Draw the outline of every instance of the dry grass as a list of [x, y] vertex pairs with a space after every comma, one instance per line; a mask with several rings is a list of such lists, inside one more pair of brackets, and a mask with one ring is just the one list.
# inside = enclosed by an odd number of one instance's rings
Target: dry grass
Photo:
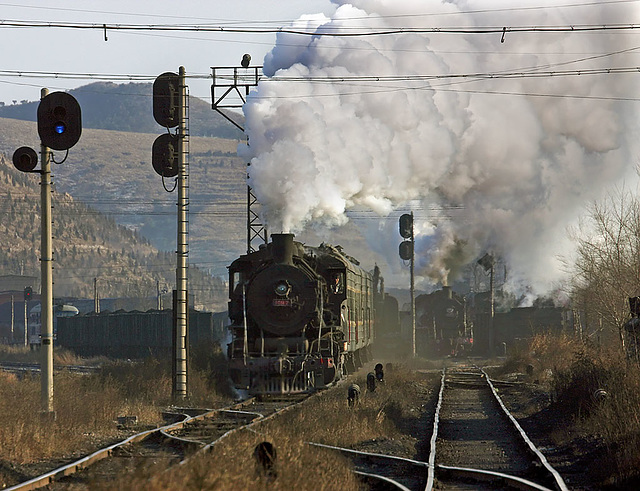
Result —
[[273, 443], [276, 449], [276, 464], [271, 473], [267, 474], [257, 465], [253, 455], [256, 445], [264, 440], [263, 435], [245, 432], [229, 437], [224, 445], [217, 445], [211, 454], [193, 458], [188, 464], [153, 477], [154, 468], [136, 473], [136, 476], [115, 486], [102, 486], [95, 489], [160, 490], [216, 490], [227, 491], [250, 490], [343, 490], [348, 491], [362, 489], [356, 478], [350, 471], [350, 463], [338, 454], [327, 450], [315, 448], [305, 444], [297, 437], [287, 432], [270, 433], [268, 440]]
[[[552, 407], [568, 421], [561, 436], [556, 434], [557, 438], [587, 437], [599, 445], [601, 453], [599, 466], [593, 466], [591, 470], [602, 485], [626, 485], [631, 481], [640, 479], [638, 464], [640, 460], [640, 366], [626, 360], [620, 350], [586, 344], [575, 338], [564, 336], [541, 335], [534, 338], [529, 349], [514, 354], [506, 363], [515, 366], [533, 365], [535, 369], [531, 379], [547, 375], [554, 402]], [[606, 391], [606, 396], [598, 397], [597, 390]]]
[[4, 345], [0, 344], [0, 361], [11, 362], [38, 363], [40, 359], [39, 356], [39, 352], [31, 350], [27, 347], [15, 345]]
[[[347, 384], [322, 392], [303, 404], [250, 430], [237, 433], [214, 446], [213, 451], [207, 455], [198, 455], [187, 464], [164, 474], [158, 478], [152, 478], [154, 469], [141, 470], [115, 486], [115, 489], [154, 490], [196, 489], [201, 490], [291, 490], [354, 490], [363, 489], [352, 473], [350, 462], [335, 451], [309, 446], [307, 441], [351, 448], [361, 448], [372, 442], [387, 442], [396, 449], [404, 441], [404, 456], [416, 458], [418, 441], [407, 435], [407, 425], [424, 420], [424, 404], [428, 395], [423, 377], [395, 367], [393, 373], [385, 375], [386, 383], [378, 386], [373, 394], [366, 391], [365, 373], [355, 379], [362, 389], [359, 403], [353, 408], [348, 407], [346, 398]], [[264, 440], [274, 444], [277, 453], [276, 476], [269, 476], [260, 471], [253, 456], [256, 445]]]
[[122, 391], [122, 387], [116, 379], [100, 375], [82, 376], [61, 372], [54, 376], [54, 407], [57, 419], [52, 423], [42, 418], [40, 397], [41, 389], [39, 374], [27, 375], [21, 380], [14, 376], [0, 376], [0, 412], [4, 415], [0, 422], [0, 459], [22, 464], [43, 459], [61, 457], [92, 444], [96, 439], [102, 442], [120, 436], [116, 424], [117, 416], [135, 414], [143, 425], [155, 425], [161, 418], [155, 405], [150, 401]]
[[[595, 435], [602, 442], [604, 455], [600, 471], [605, 485], [617, 485], [633, 479], [640, 482], [640, 471], [638, 467], [640, 460], [640, 370], [637, 364], [629, 363], [619, 353], [590, 349], [586, 349], [577, 354], [573, 364], [567, 372], [558, 374], [561, 385], [558, 389], [560, 397], [558, 401], [578, 413], [578, 427], [587, 434]], [[595, 396], [597, 390], [606, 390], [606, 397], [600, 398]]]
[[[20, 381], [17, 376], [0, 372], [0, 414], [4, 415], [0, 422], [0, 459], [23, 465], [43, 459], [61, 458], [83, 449], [88, 451], [97, 446], [103, 446], [109, 441], [123, 439], [123, 434], [117, 425], [117, 417], [135, 415], [138, 419], [139, 431], [147, 427], [154, 427], [162, 422], [161, 409], [171, 403], [171, 369], [170, 362], [148, 359], [138, 363], [124, 362], [112, 362], [104, 365], [97, 374], [82, 376], [63, 371], [56, 371], [54, 377], [54, 407], [57, 419], [53, 422], [42, 419], [40, 398], [41, 392], [40, 377], [38, 373], [26, 374]], [[193, 366], [189, 373], [191, 396], [185, 404], [200, 403], [207, 407], [216, 407], [228, 401], [229, 390], [218, 378], [214, 377], [205, 369]], [[78, 358], [68, 352], [55, 350], [55, 365], [76, 364], [86, 365], [87, 361]], [[4, 351], [15, 361], [30, 361], [32, 353], [27, 350]], [[223, 388], [220, 392], [216, 388], [217, 383]]]
[[[37, 363], [41, 363], [41, 352], [38, 350], [32, 350], [28, 347], [13, 345], [0, 345], [0, 361], [10, 362]], [[78, 365], [93, 366], [105, 363], [109, 360], [104, 357], [81, 358], [72, 351], [62, 348], [55, 347], [53, 354], [54, 360], [54, 365], [59, 366]]]
[[518, 373], [527, 374], [530, 380], [550, 384], [552, 375], [567, 370], [571, 364], [573, 354], [577, 352], [582, 345], [577, 339], [566, 335], [553, 336], [544, 334], [535, 336], [528, 344], [517, 344], [512, 347], [506, 360], [496, 372], [500, 374], [507, 374]]
[[28, 376], [23, 380], [1, 378], [0, 383], [0, 391], [4, 395], [0, 401], [0, 410], [3, 416], [0, 426], [0, 440], [4, 442], [0, 448], [0, 458], [21, 464], [35, 461], [39, 459], [61, 456], [83, 446], [88, 435], [98, 432], [107, 438], [116, 436], [116, 427], [114, 421], [118, 411], [113, 408], [113, 400], [116, 390], [112, 384], [96, 385], [89, 390], [85, 387], [80, 387], [69, 375], [63, 374], [55, 377], [55, 397], [57, 416], [56, 422], [50, 424], [40, 418], [40, 378]]

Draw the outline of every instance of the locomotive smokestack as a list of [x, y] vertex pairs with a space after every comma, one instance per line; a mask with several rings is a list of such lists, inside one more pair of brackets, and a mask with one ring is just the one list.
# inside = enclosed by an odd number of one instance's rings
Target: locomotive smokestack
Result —
[[293, 242], [294, 234], [271, 234], [272, 242], [272, 255], [275, 262], [281, 264], [293, 264], [294, 243]]
[[452, 299], [452, 290], [450, 286], [444, 286], [443, 285], [442, 290], [446, 299]]

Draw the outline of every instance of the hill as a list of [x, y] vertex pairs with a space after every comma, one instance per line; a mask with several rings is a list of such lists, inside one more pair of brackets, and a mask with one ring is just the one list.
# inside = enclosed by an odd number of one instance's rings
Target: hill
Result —
[[[64, 164], [53, 166], [53, 181], [56, 189], [111, 217], [117, 222], [147, 238], [160, 250], [176, 251], [176, 192], [169, 193], [164, 190], [162, 178], [155, 173], [151, 165], [151, 146], [157, 134], [135, 133], [85, 129], [77, 145], [72, 148]], [[214, 270], [216, 274], [225, 274], [225, 268], [244, 248], [245, 235], [246, 165], [236, 155], [237, 141], [211, 138], [190, 137], [190, 180], [189, 184], [190, 202], [190, 261]], [[9, 157], [15, 149], [23, 145], [40, 148], [35, 122], [0, 119], [0, 151]], [[174, 185], [173, 179], [167, 179], [164, 184], [171, 190]], [[57, 160], [61, 160], [65, 152], [55, 152]], [[215, 236], [215, 243], [209, 240]]]
[[[161, 179], [151, 167], [151, 146], [157, 134], [149, 134], [86, 129], [77, 145], [72, 148], [66, 161], [53, 167], [53, 182], [58, 191], [69, 195], [148, 239], [158, 250], [176, 251], [176, 208], [177, 192], [166, 193]], [[239, 141], [213, 138], [190, 137], [189, 191], [190, 197], [189, 228], [189, 261], [219, 276], [226, 276], [226, 267], [239, 255], [246, 252], [246, 163], [235, 154]], [[385, 260], [368, 249], [357, 226], [351, 221], [346, 226], [333, 230], [311, 229], [297, 238], [314, 246], [323, 241], [342, 245], [348, 253], [358, 258], [365, 267], [373, 267], [373, 263], [386, 264]], [[39, 148], [36, 123], [0, 118], [0, 153], [10, 156], [16, 148], [24, 145]], [[173, 186], [173, 180], [166, 180], [165, 184], [170, 190]], [[58, 160], [65, 154], [56, 151]], [[31, 177], [35, 187], [36, 178]]]
[[[69, 91], [78, 101], [81, 107], [83, 128], [101, 129], [130, 132], [147, 133], [160, 133], [163, 129], [154, 121], [152, 113], [152, 83], [139, 83], [117, 84], [110, 82], [97, 82]], [[190, 135], [236, 139], [243, 138], [243, 134], [220, 115], [212, 110], [209, 103], [194, 97], [189, 97], [189, 124]], [[8, 118], [35, 122], [39, 101], [30, 102], [24, 101], [11, 105], [0, 106], [0, 118]], [[227, 113], [235, 120], [241, 123], [243, 118], [241, 114]]]
[[[67, 193], [54, 192], [52, 198], [53, 210], [54, 296], [92, 298], [94, 278], [98, 279], [100, 297], [147, 297], [156, 295], [157, 285], [170, 291], [175, 283], [175, 254], [161, 251], [154, 247], [137, 232], [118, 224], [114, 220], [75, 200]], [[6, 157], [0, 155], [0, 234], [4, 239], [0, 244], [0, 274], [23, 274], [29, 276], [40, 276], [40, 203], [39, 176], [24, 174], [16, 170]], [[212, 310], [224, 309], [226, 291], [223, 282], [195, 268], [190, 268], [190, 292], [196, 295], [196, 305]]]

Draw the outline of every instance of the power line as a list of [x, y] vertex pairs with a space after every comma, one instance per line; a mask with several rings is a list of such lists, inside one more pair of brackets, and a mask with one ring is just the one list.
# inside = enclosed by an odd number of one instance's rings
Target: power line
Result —
[[[156, 13], [122, 12], [85, 9], [78, 9], [58, 7], [40, 6], [6, 3], [0, 3], [0, 6], [52, 11], [59, 12], [70, 12], [115, 15], [134, 17], [146, 17], [199, 20], [213, 21], [226, 24], [275, 24], [280, 25], [293, 22], [293, 19], [267, 20], [261, 20], [249, 21], [245, 19], [240, 20], [226, 19], [215, 19], [191, 16], [164, 15]], [[457, 11], [384, 15], [377, 16], [380, 19], [386, 19], [433, 17], [508, 12], [524, 12], [538, 10], [549, 10], [549, 5], [535, 6], [512, 7], [489, 9], [461, 10]], [[555, 9], [580, 8], [609, 5], [621, 5], [638, 2], [638, 0], [602, 0], [589, 2], [558, 4], [551, 7]], [[359, 17], [344, 17], [339, 20], [363, 20]]]
[[[362, 81], [393, 81], [428, 80], [436, 78], [468, 78], [475, 77], [494, 78], [503, 77], [508, 78], [528, 76], [537, 73], [543, 73], [548, 76], [591, 73], [622, 73], [626, 71], [636, 71], [640, 70], [638, 66], [628, 67], [573, 70], [561, 72], [557, 71], [544, 71], [552, 67], [580, 63], [640, 51], [640, 45], [611, 52], [594, 54], [584, 57], [551, 64], [529, 66], [505, 71], [458, 74], [428, 75], [396, 75], [390, 76], [368, 75], [308, 77], [276, 76], [268, 78], [262, 78], [263, 81], [320, 81], [325, 82]], [[23, 70], [0, 70], [0, 76], [35, 78], [87, 79], [96, 80], [119, 81], [138, 81], [149, 82], [154, 80], [158, 75], [134, 74], [118, 74], [66, 72], [33, 71]], [[193, 79], [212, 79], [212, 74], [191, 74], [186, 77]], [[236, 75], [225, 77], [224, 74], [216, 77], [220, 79], [235, 79]], [[142, 96], [150, 96], [150, 94], [138, 94]]]
[[[165, 15], [154, 13], [146, 13], [124, 12], [69, 8], [57, 7], [51, 7], [35, 6], [7, 3], [0, 3], [0, 6], [52, 11], [59, 12], [90, 13], [93, 14], [101, 14], [116, 15], [132, 17], [147, 17], [175, 19], [186, 19], [193, 20], [212, 21], [224, 23], [236, 23], [240, 22], [251, 23], [253, 21], [225, 19], [216, 19], [192, 16]], [[291, 22], [291, 20], [274, 20], [268, 22], [273, 22], [282, 23]], [[255, 22], [263, 23], [266, 21], [256, 21]]]
[[298, 77], [276, 76], [265, 81], [310, 82], [326, 82], [331, 84], [345, 82], [401, 82], [426, 81], [448, 79], [499, 79], [532, 78], [583, 75], [612, 74], [633, 73], [640, 72], [640, 65], [630, 67], [615, 67], [591, 69], [526, 71], [522, 70], [510, 72], [486, 72], [434, 75], [395, 75], [385, 76], [369, 75], [313, 77]]
[[283, 33], [316, 37], [320, 36], [339, 37], [360, 37], [383, 36], [399, 34], [493, 34], [516, 33], [542, 33], [624, 31], [632, 31], [640, 29], [640, 24], [591, 24], [532, 26], [440, 27], [417, 27], [383, 28], [378, 29], [369, 27], [331, 26], [324, 25], [314, 30], [305, 30], [281, 27], [277, 28], [246, 27], [235, 27], [218, 25], [138, 24], [108, 24], [36, 21], [7, 20], [0, 20], [0, 27], [23, 28], [54, 28], [84, 30], [117, 31], [146, 31], [179, 32], [224, 33], [255, 34], [274, 34]]
[[[517, 71], [485, 72], [453, 74], [425, 75], [362, 75], [331, 77], [297, 77], [279, 76], [263, 79], [262, 82], [290, 82], [340, 84], [352, 84], [355, 88], [357, 83], [425, 82], [447, 80], [457, 80], [472, 81], [538, 78], [569, 77], [582, 76], [628, 74], [640, 72], [640, 66], [629, 66], [625, 67], [612, 67], [588, 69], [560, 70], [548, 70], [543, 67], [539, 69], [534, 67], [524, 68]], [[391, 92], [409, 90], [445, 90], [431, 84], [423, 86], [400, 86], [380, 88], [373, 90], [355, 90], [351, 92], [324, 94], [292, 95], [288, 96], [278, 95], [274, 96], [254, 95], [254, 99], [306, 99]], [[635, 101], [639, 98], [631, 97], [592, 96], [563, 94], [554, 94], [511, 92], [480, 90], [469, 91], [458, 90], [462, 93], [491, 94], [582, 99], [605, 100]], [[114, 75], [62, 74], [42, 72], [31, 72], [30, 76], [37, 78], [72, 78], [94, 80], [132, 80], [138, 76], [137, 80], [154, 80], [151, 76]], [[0, 70], [0, 76], [9, 76], [20, 77], [22, 72]], [[210, 78], [210, 76], [197, 75], [192, 78]], [[575, 63], [578, 61], [569, 61], [561, 64]], [[150, 93], [138, 95], [151, 97]]]

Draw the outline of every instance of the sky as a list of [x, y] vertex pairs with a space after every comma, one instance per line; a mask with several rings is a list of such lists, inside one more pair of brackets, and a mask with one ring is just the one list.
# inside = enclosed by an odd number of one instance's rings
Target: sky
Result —
[[[107, 30], [107, 42], [102, 29], [77, 30], [42, 27], [6, 27], [6, 21], [83, 23], [99, 25], [134, 24], [138, 25], [173, 24], [254, 27], [277, 27], [286, 25], [305, 13], [330, 12], [336, 9], [328, 0], [245, 0], [240, 1], [190, 0], [185, 1], [149, 0], [71, 1], [26, 0], [21, 2], [0, 2], [0, 19], [5, 25], [0, 27], [0, 44], [3, 48], [0, 65], [0, 101], [10, 104], [14, 101], [39, 100], [41, 87], [46, 87], [52, 90], [67, 90], [92, 82], [86, 79], [8, 77], [6, 72], [46, 72], [51, 75], [58, 73], [128, 75], [147, 75], [151, 79], [166, 71], [178, 72], [178, 67], [184, 65], [187, 75], [210, 76], [210, 66], [238, 66], [244, 53], [249, 53], [258, 64], [275, 43], [275, 34], [251, 34], [178, 32], [168, 33], [153, 31], [131, 32]], [[210, 81], [191, 78], [188, 82], [191, 95], [210, 100]]]
[[[89, 83], [88, 79], [8, 77], [7, 70], [149, 76], [149, 82], [159, 74], [185, 65], [191, 94], [209, 100], [210, 66], [237, 66], [245, 52], [252, 55], [252, 63], [263, 65], [267, 78], [250, 95], [243, 109], [250, 146], [240, 146], [239, 153], [251, 162], [250, 184], [263, 207], [263, 218], [271, 232], [298, 232], [309, 227], [330, 229], [358, 216], [370, 219], [356, 221], [371, 248], [388, 258], [390, 270], [407, 274], [398, 257], [397, 215], [411, 210], [415, 216], [418, 285], [451, 284], [463, 269], [488, 252], [508, 264], [510, 287], [515, 291], [549, 292], [562, 277], [562, 260], [573, 253], [566, 229], [577, 223], [589, 204], [635, 173], [640, 151], [640, 37], [640, 0], [531, 0], [523, 3], [509, 0], [336, 0], [213, 2], [118, 1], [107, 2], [29, 2], [23, 5], [0, 3], [0, 41], [5, 48], [0, 69], [0, 101], [37, 100], [41, 85], [58, 91]], [[118, 24], [222, 25], [226, 28], [285, 27], [299, 32], [264, 33], [123, 31], [108, 28]], [[73, 30], [38, 27], [7, 28], [7, 20], [85, 23], [107, 26], [106, 39], [104, 29]]]

